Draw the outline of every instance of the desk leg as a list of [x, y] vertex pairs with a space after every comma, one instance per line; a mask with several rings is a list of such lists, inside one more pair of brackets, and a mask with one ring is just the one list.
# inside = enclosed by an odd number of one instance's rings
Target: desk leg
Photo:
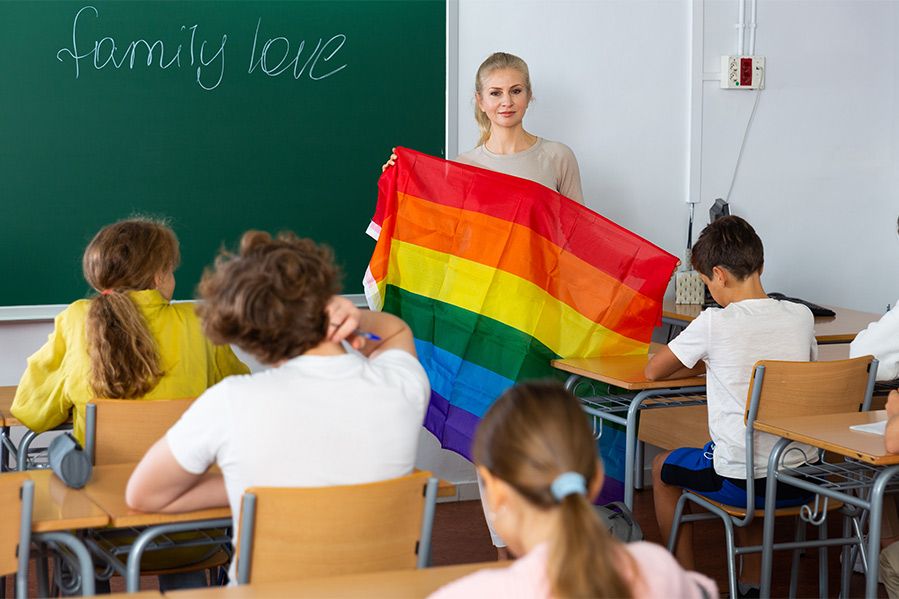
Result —
[[785, 439], [780, 439], [775, 445], [770, 455], [768, 464], [765, 505], [765, 512], [763, 526], [762, 561], [761, 569], [760, 592], [760, 597], [770, 597], [771, 581], [773, 561], [774, 528], [775, 520], [774, 516], [776, 501], [776, 479], [777, 465], [780, 461], [782, 454], [791, 441]]
[[576, 386], [581, 377], [580, 375], [572, 374], [567, 378], [565, 383], [564, 388], [570, 392], [573, 393]]
[[635, 462], [635, 489], [639, 490], [643, 490], [644, 486], [644, 475], [645, 461], [644, 457], [645, 451], [645, 443], [637, 439], [636, 445]]
[[67, 532], [47, 532], [32, 535], [34, 540], [43, 543], [55, 543], [66, 547], [77, 557], [80, 567], [81, 590], [84, 596], [91, 596], [95, 594], [94, 573], [93, 562], [84, 544], [75, 536]]
[[638, 419], [639, 409], [645, 398], [653, 393], [652, 391], [643, 391], [636, 395], [630, 404], [628, 409], [626, 426], [625, 430], [626, 442], [625, 461], [624, 468], [625, 473], [624, 488], [624, 502], [628, 509], [633, 510], [633, 505], [635, 470], [636, 455], [637, 453]]
[[890, 480], [899, 470], [899, 466], [892, 466], [883, 470], [876, 478], [869, 498], [870, 504], [870, 515], [868, 531], [868, 567], [866, 577], [866, 597], [876, 597], [879, 573], [879, 561], [882, 514], [882, 500], [886, 487]]

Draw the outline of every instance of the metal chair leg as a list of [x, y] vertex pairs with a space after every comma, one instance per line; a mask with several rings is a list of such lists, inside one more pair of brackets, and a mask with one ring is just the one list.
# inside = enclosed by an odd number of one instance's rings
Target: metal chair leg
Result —
[[[800, 561], [800, 557], [803, 552], [803, 549], [796, 549], [793, 552], [789, 593], [790, 598], [796, 597], [798, 586], [798, 580]], [[806, 541], [806, 523], [797, 517], [796, 541]]]
[[725, 528], [725, 536], [727, 555], [728, 578], [729, 592], [731, 599], [738, 599], [738, 594], [737, 581], [735, 545], [733, 523], [731, 519], [723, 520]]
[[[828, 598], [828, 550], [827, 546], [821, 546], [818, 551], [819, 569], [819, 596], [823, 599]], [[818, 536], [819, 540], [826, 540], [828, 536], [827, 523], [826, 517], [823, 522], [818, 525]]]

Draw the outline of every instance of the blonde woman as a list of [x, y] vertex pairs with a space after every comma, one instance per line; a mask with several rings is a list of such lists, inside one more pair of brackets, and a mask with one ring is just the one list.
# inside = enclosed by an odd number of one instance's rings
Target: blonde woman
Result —
[[[569, 147], [561, 143], [544, 139], [525, 130], [523, 120], [533, 96], [528, 66], [524, 60], [510, 53], [498, 52], [489, 56], [479, 67], [475, 78], [474, 111], [480, 134], [478, 145], [473, 149], [458, 156], [455, 161], [535, 181], [579, 203], [584, 203], [578, 164], [575, 155]], [[396, 156], [392, 155], [381, 171], [394, 164]]]

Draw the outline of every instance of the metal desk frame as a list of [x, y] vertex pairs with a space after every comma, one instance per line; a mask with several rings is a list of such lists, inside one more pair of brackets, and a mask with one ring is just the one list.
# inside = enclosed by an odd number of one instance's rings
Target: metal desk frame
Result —
[[[893, 480], [899, 472], [899, 465], [878, 466], [847, 458], [841, 463], [824, 463], [782, 469], [778, 467], [787, 448], [793, 441], [783, 438], [775, 444], [769, 459], [767, 476], [795, 487], [843, 502], [861, 510], [866, 510], [870, 513], [868, 529], [867, 550], [866, 597], [876, 597], [879, 571], [879, 559], [883, 497], [886, 491], [899, 491], [899, 479]], [[761, 579], [761, 596], [770, 596], [773, 555], [774, 524], [773, 507], [776, 502], [777, 484], [768, 484], [766, 490]], [[857, 538], [849, 539], [848, 521], [844, 520], [843, 540], [843, 557], [841, 579], [841, 597], [848, 597], [851, 569], [855, 551], [850, 551], [849, 546], [860, 544]], [[802, 547], [813, 547], [821, 545], [813, 541], [803, 542]]]
[[[625, 427], [626, 442], [625, 459], [624, 502], [628, 509], [633, 509], [633, 498], [636, 480], [642, 483], [642, 444], [638, 442], [638, 415], [641, 410], [706, 405], [705, 386], [658, 389], [646, 389], [633, 394], [627, 393], [618, 395], [610, 393], [591, 397], [580, 398], [584, 411], [600, 421], [614, 422]], [[566, 379], [565, 388], [573, 393], [583, 380], [592, 384], [598, 381], [573, 373]], [[635, 472], [639, 466], [640, 473]]]

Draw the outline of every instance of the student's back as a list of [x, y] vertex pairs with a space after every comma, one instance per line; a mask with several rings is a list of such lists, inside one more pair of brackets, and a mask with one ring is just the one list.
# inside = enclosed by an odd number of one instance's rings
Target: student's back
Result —
[[76, 301], [56, 317], [53, 331], [45, 345], [29, 358], [26, 370], [19, 384], [11, 412], [30, 429], [41, 432], [65, 422], [72, 411], [75, 437], [83, 442], [85, 404], [95, 398], [126, 399], [169, 399], [197, 397], [207, 388], [231, 374], [249, 372], [248, 368], [236, 358], [229, 346], [215, 346], [203, 335], [193, 304], [170, 304], [175, 282], [173, 272], [179, 261], [178, 244], [173, 232], [162, 223], [141, 219], [131, 219], [107, 226], [96, 235], [84, 253], [84, 275], [100, 295], [90, 299]]
[[[813, 316], [807, 307], [790, 302], [759, 298], [731, 302], [724, 308], [707, 308], [677, 337], [667, 346], [683, 365], [691, 367], [701, 361], [706, 362], [709, 427], [711, 438], [716, 443], [715, 466], [720, 475], [745, 479], [745, 461], [744, 414], [753, 365], [760, 360], [807, 361], [816, 357]], [[768, 456], [776, 439], [766, 434], [760, 434], [755, 449], [756, 477], [765, 477]]]
[[[412, 470], [419, 434], [430, 389], [427, 376], [415, 356], [414, 340], [408, 326], [393, 315], [360, 310], [339, 295], [339, 274], [328, 249], [285, 232], [275, 239], [259, 231], [244, 234], [239, 255], [224, 254], [217, 260], [215, 269], [206, 273], [200, 286], [204, 328], [214, 340], [234, 342], [272, 369], [226, 380], [203, 394], [142, 460], [129, 481], [126, 498], [131, 507], [145, 511], [182, 511], [230, 503], [237, 531], [241, 497], [248, 486], [310, 487], [373, 482], [408, 474]], [[360, 327], [372, 335], [373, 344], [356, 334]], [[206, 474], [210, 465], [218, 464], [222, 475]], [[344, 346], [349, 342], [358, 352]]]
[[178, 461], [188, 471], [203, 472], [210, 463], [217, 461], [224, 475], [229, 499], [236, 520], [243, 490], [251, 486], [285, 486], [308, 487], [374, 482], [407, 474], [412, 470], [427, 397], [428, 380], [414, 356], [401, 350], [390, 350], [368, 359], [354, 352], [331, 356], [297, 356], [270, 370], [243, 377], [231, 377], [203, 394], [165, 438]]

